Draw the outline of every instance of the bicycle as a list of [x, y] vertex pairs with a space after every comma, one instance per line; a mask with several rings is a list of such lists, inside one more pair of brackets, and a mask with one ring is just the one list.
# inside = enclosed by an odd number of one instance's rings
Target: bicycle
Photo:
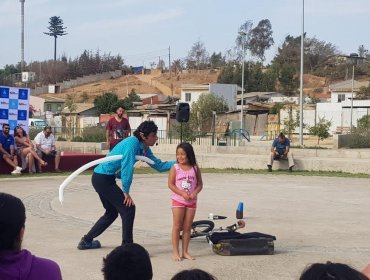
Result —
[[[215, 232], [220, 232], [224, 231], [231, 232], [235, 232], [237, 229], [245, 227], [245, 222], [242, 220], [238, 220], [237, 223], [231, 225], [226, 227], [222, 227], [215, 228], [215, 225], [213, 221], [207, 220], [201, 220], [197, 221], [193, 221], [191, 229], [190, 238], [194, 238], [204, 236], [208, 239], [210, 235]], [[182, 238], [182, 235], [180, 235], [180, 238]]]

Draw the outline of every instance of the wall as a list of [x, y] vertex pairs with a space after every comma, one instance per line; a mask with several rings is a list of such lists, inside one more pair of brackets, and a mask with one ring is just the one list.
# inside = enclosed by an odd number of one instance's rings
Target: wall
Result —
[[[78, 86], [98, 81], [103, 80], [114, 78], [118, 78], [118, 77], [122, 76], [122, 70], [118, 70], [114, 71], [107, 72], [81, 77], [75, 78], [77, 79], [66, 81], [61, 82], [63, 83], [59, 83], [56, 85], [59, 85], [61, 90], [67, 89]], [[48, 86], [44, 86], [40, 87], [36, 87], [35, 89], [31, 89], [31, 94], [34, 95], [38, 95], [49, 92], [48, 91]]]
[[228, 106], [230, 111], [235, 110], [236, 108], [237, 84], [210, 84], [210, 88], [209, 91], [215, 95], [223, 98]]

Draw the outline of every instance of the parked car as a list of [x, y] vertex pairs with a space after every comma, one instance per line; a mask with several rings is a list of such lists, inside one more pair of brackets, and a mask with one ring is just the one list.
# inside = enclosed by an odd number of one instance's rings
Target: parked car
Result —
[[45, 120], [32, 118], [29, 118], [29, 128], [32, 129], [43, 129], [46, 125], [47, 127], [47, 122], [46, 124]]

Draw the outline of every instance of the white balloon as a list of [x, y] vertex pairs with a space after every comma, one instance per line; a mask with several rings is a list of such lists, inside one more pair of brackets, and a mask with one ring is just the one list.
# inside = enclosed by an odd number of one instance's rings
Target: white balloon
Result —
[[[122, 159], [122, 155], [114, 155], [92, 161], [82, 166], [67, 177], [62, 183], [59, 188], [59, 199], [60, 203], [62, 203], [64, 199], [64, 190], [67, 185], [76, 177], [81, 173], [91, 167], [98, 164], [106, 162], [118, 160]], [[152, 165], [153, 163], [154, 165], [154, 161], [147, 157], [143, 156], [135, 156], [135, 160], [140, 160]]]

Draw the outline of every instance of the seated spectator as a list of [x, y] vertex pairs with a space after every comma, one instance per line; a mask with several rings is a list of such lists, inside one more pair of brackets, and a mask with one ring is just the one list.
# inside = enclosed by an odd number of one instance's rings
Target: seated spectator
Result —
[[103, 266], [102, 270], [105, 280], [150, 280], [153, 276], [152, 267], [149, 255], [145, 248], [138, 244], [134, 243], [128, 243], [123, 245], [116, 248], [107, 255], [103, 260]]
[[171, 280], [216, 280], [217, 278], [207, 272], [200, 269], [192, 269], [190, 270], [184, 270], [179, 272], [172, 277]]
[[292, 172], [292, 168], [294, 167], [294, 161], [293, 156], [291, 151], [290, 153], [290, 140], [282, 133], [280, 133], [278, 138], [275, 139], [272, 144], [270, 155], [267, 165], [269, 173], [270, 172], [272, 172], [272, 167], [274, 159], [275, 160], [286, 159], [288, 160], [289, 168], [289, 172]]
[[2, 126], [2, 131], [0, 134], [0, 158], [2, 158], [6, 163], [14, 168], [14, 170], [10, 173], [13, 174], [21, 174], [21, 172], [22, 168], [18, 166], [18, 162], [17, 157], [15, 152], [14, 141], [14, 137], [9, 133], [10, 131], [10, 126], [6, 123], [5, 122]]
[[329, 262], [325, 263], [315, 263], [306, 268], [300, 276], [300, 280], [358, 280], [370, 280], [365, 275], [351, 267], [345, 264], [339, 263], [334, 263]]
[[20, 157], [22, 160], [22, 169], [24, 170], [28, 167], [28, 172], [31, 174], [35, 172], [34, 161], [35, 158], [41, 165], [41, 166], [45, 166], [48, 164], [43, 160], [42, 160], [36, 152], [34, 146], [32, 142], [23, 128], [19, 126], [17, 126], [14, 130], [14, 137], [17, 148], [17, 153]]
[[[60, 158], [60, 151], [56, 151], [55, 140], [54, 135], [52, 134], [50, 126], [46, 126], [43, 130], [37, 134], [34, 140], [36, 145], [37, 152], [38, 156], [44, 160], [48, 158], [52, 158], [54, 160], [55, 164], [55, 172], [62, 172], [59, 168]], [[39, 172], [42, 172], [42, 162], [39, 161]]]
[[0, 279], [3, 280], [61, 280], [62, 278], [59, 266], [53, 261], [46, 259], [37, 257], [33, 255], [27, 249], [21, 249], [22, 241], [24, 237], [26, 216], [23, 202], [18, 198], [6, 193], [0, 193]]

